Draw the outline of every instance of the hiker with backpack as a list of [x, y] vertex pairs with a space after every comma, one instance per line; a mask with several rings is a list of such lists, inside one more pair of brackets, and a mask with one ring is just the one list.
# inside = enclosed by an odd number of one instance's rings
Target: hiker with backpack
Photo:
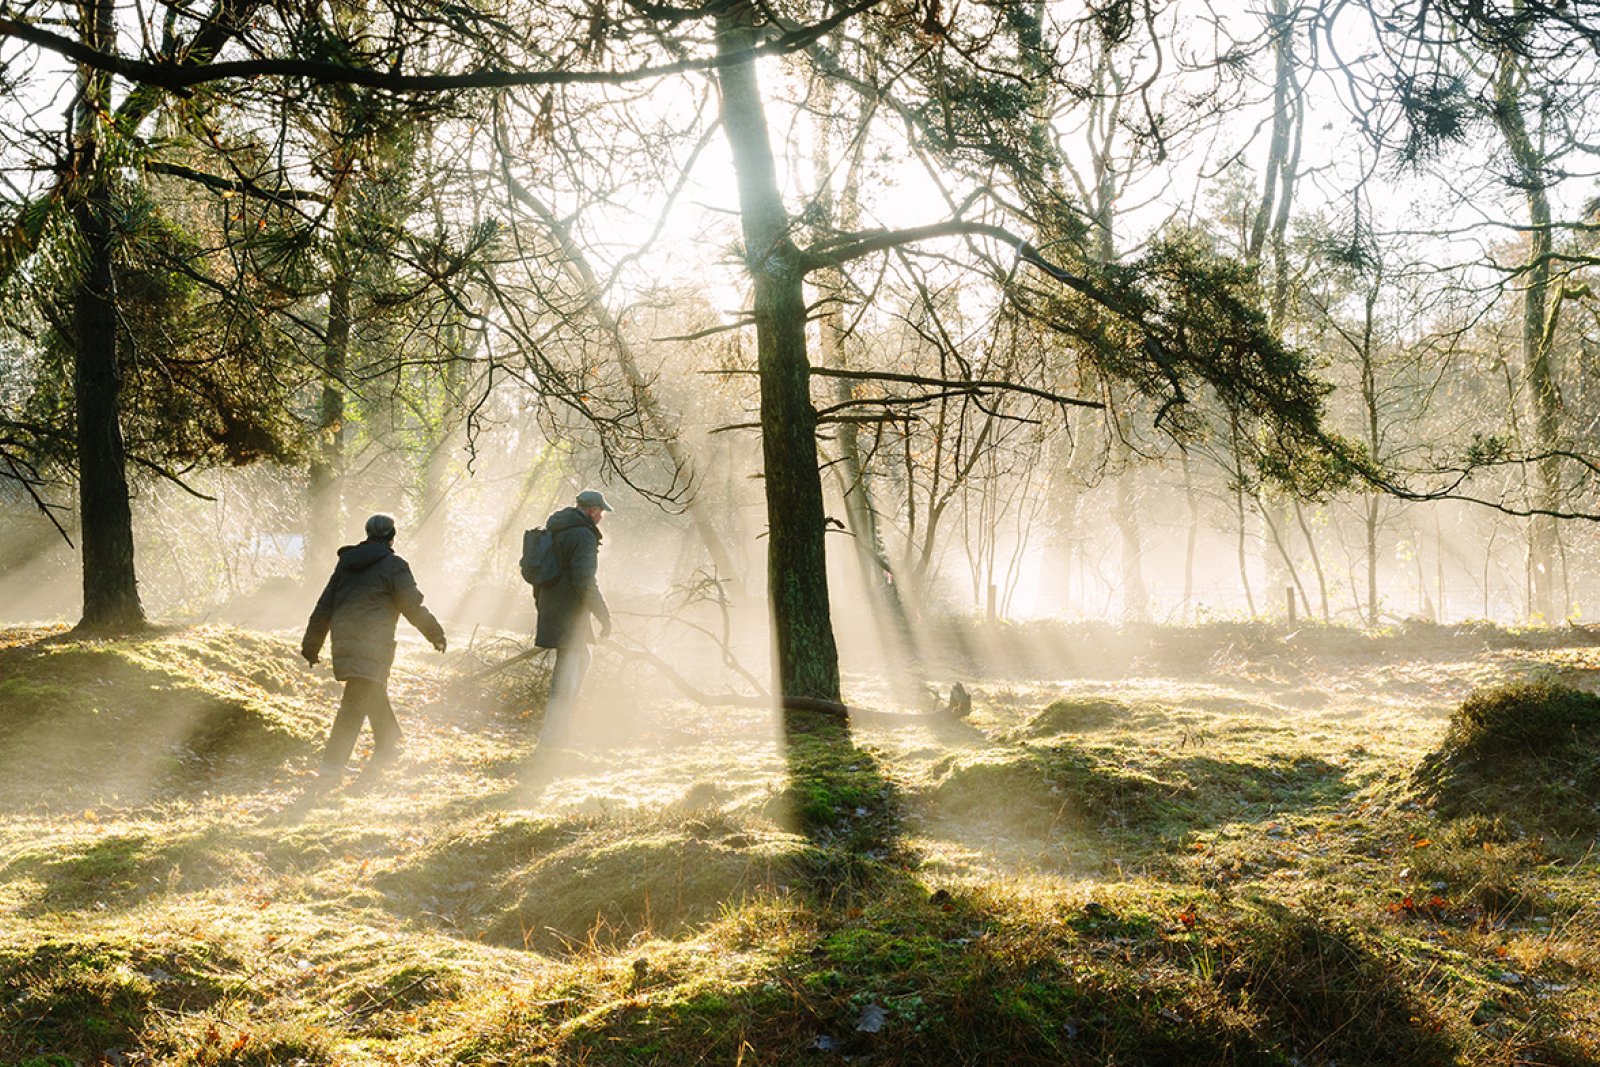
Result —
[[392, 516], [380, 513], [365, 520], [366, 541], [338, 549], [338, 562], [311, 615], [300, 649], [309, 666], [317, 664], [325, 638], [332, 635], [332, 664], [335, 678], [346, 683], [341, 702], [326, 743], [316, 790], [337, 786], [365, 719], [371, 721], [375, 750], [367, 771], [376, 773], [401, 755], [401, 731], [387, 695], [387, 681], [396, 650], [395, 634], [398, 618], [402, 613], [439, 652], [447, 650], [443, 628], [426, 606], [407, 562], [392, 550], [397, 527]]
[[613, 510], [599, 491], [586, 489], [578, 494], [574, 505], [551, 514], [543, 527], [525, 533], [522, 576], [532, 585], [537, 613], [535, 646], [556, 651], [545, 718], [539, 734], [540, 748], [562, 744], [570, 732], [578, 695], [592, 658], [590, 646], [595, 640], [590, 616], [599, 621], [601, 640], [609, 636], [611, 628], [610, 612], [596, 581], [599, 546], [602, 538], [599, 526], [604, 514]]

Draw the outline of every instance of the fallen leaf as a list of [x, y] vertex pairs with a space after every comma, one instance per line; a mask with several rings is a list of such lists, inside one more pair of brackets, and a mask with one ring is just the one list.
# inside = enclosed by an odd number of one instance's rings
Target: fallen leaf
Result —
[[856, 1023], [856, 1029], [861, 1032], [872, 1033], [878, 1033], [883, 1027], [887, 1020], [887, 1013], [883, 1007], [874, 1002], [865, 1006], [861, 1012]]

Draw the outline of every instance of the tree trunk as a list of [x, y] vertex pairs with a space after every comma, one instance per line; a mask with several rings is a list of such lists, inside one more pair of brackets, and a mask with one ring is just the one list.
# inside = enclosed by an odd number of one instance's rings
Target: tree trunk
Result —
[[[882, 539], [856, 423], [846, 421], [838, 426], [839, 462], [834, 466], [845, 510], [846, 519], [870, 602], [892, 653], [902, 666], [916, 660], [914, 637]], [[858, 139], [846, 171], [836, 208], [832, 185], [832, 82], [824, 77], [817, 86], [817, 121], [813, 154], [817, 211], [822, 226], [846, 230], [857, 229], [860, 219], [857, 183], [865, 139]], [[847, 290], [842, 273], [836, 269], [820, 270], [814, 282], [825, 304], [818, 314], [822, 364], [847, 370], [844, 303]], [[853, 400], [856, 384], [841, 377], [835, 381], [838, 402]], [[857, 122], [866, 122], [868, 107], [864, 101]]]
[[1195, 558], [1200, 527], [1200, 512], [1197, 488], [1192, 472], [1188, 450], [1180, 443], [1179, 448], [1189, 520], [1185, 544], [1184, 585], [1182, 611], [1182, 620], [1187, 624], [1192, 622], [1194, 617], [1194, 592]]
[[1380, 500], [1376, 494], [1370, 494], [1367, 499], [1365, 523], [1367, 558], [1367, 622], [1370, 627], [1375, 628], [1379, 625], [1380, 607], [1378, 597], [1378, 535]]
[[[1297, 139], [1294, 135], [1296, 107], [1292, 99], [1297, 95], [1298, 86], [1294, 82], [1295, 62], [1293, 50], [1294, 28], [1287, 0], [1274, 0], [1273, 11], [1267, 15], [1275, 59], [1272, 127], [1261, 197], [1248, 239], [1246, 255], [1252, 267], [1258, 267], [1271, 230], [1276, 241], [1281, 241], [1281, 231], [1286, 226], [1294, 179], [1290, 160], [1291, 146]], [[1276, 303], [1277, 285], [1272, 289]]]
[[1318, 585], [1321, 614], [1325, 623], [1331, 623], [1331, 614], [1327, 582], [1313, 534], [1305, 519], [1301, 503], [1298, 499], [1293, 501], [1293, 509], [1297, 524], [1306, 542], [1309, 556], [1313, 566]]
[[[76, 395], [76, 445], [79, 470], [83, 605], [79, 629], [123, 631], [140, 628], [146, 622], [137, 587], [130, 496], [126, 473], [126, 448], [120, 424], [122, 377], [119, 364], [113, 259], [114, 229], [110, 214], [111, 189], [100, 154], [101, 124], [110, 113], [110, 76], [86, 72], [77, 117], [80, 133], [77, 164], [88, 183], [73, 211], [83, 249], [83, 273], [73, 297], [74, 380]], [[108, 47], [114, 31], [114, 6], [107, 0], [97, 0], [86, 10], [85, 41], [94, 47]]]
[[1237, 564], [1250, 618], [1256, 618], [1256, 607], [1248, 573], [1247, 538], [1247, 513], [1245, 503], [1245, 481], [1241, 458], [1240, 428], [1237, 415], [1230, 415], [1229, 421], [1231, 454], [1234, 465], [1234, 489], [1237, 535]]
[[[1275, 551], [1275, 556], [1282, 566], [1282, 577], [1275, 576], [1269, 569], [1270, 588], [1276, 589], [1288, 584], [1296, 590], [1306, 616], [1310, 617], [1312, 609], [1302, 581], [1292, 560], [1288, 545], [1279, 525], [1272, 517], [1272, 504], [1264, 490], [1258, 497], [1264, 524]], [[1286, 506], [1280, 517], [1286, 522], [1290, 514], [1290, 508]], [[1270, 555], [1269, 560], [1275, 557]]]
[[[839, 700], [838, 655], [831, 624], [826, 568], [825, 519], [815, 436], [816, 413], [810, 399], [803, 269], [789, 234], [789, 219], [782, 203], [754, 63], [746, 61], [719, 67], [723, 125], [737, 172], [746, 263], [753, 277], [753, 312], [757, 335], [761, 426], [768, 522], [768, 575], [776, 659], [776, 687], [779, 695]], [[751, 8], [741, 5], [720, 11], [717, 20], [717, 48], [722, 57], [741, 52], [755, 44]]]
[[74, 321], [75, 336], [76, 440], [79, 470], [83, 584], [83, 612], [79, 628], [118, 631], [138, 628], [146, 621], [137, 588], [130, 497], [125, 467], [126, 453], [120, 422], [121, 371], [118, 363], [112, 256], [112, 227], [102, 200], [109, 193], [101, 185], [74, 212], [85, 255], [84, 276], [75, 296]]
[[335, 551], [341, 536], [342, 512], [342, 480], [344, 465], [344, 403], [343, 382], [348, 364], [350, 325], [350, 285], [348, 276], [336, 259], [330, 291], [323, 383], [318, 412], [317, 442], [309, 470], [310, 493], [309, 524], [304, 573], [307, 584], [319, 584], [334, 562]]
[[[1364, 314], [1359, 355], [1361, 362], [1361, 391], [1366, 423], [1368, 453], [1375, 463], [1382, 459], [1379, 397], [1373, 347], [1376, 304], [1383, 277], [1381, 271], [1372, 280], [1364, 301]], [[1367, 568], [1367, 623], [1375, 629], [1379, 624], [1380, 606], [1378, 598], [1378, 532], [1382, 500], [1378, 493], [1368, 495], [1365, 519]]]
[[[1502, 58], [1495, 86], [1495, 116], [1517, 169], [1518, 184], [1526, 191], [1530, 225], [1522, 335], [1523, 369], [1528, 388], [1534, 433], [1533, 451], [1540, 454], [1550, 454], [1559, 444], [1561, 402], [1553, 366], [1554, 309], [1550, 305], [1551, 210], [1548, 198], [1544, 156], [1529, 134], [1521, 102], [1522, 65], [1520, 60], [1508, 55]], [[1558, 531], [1555, 518], [1549, 513], [1530, 517], [1528, 551], [1530, 612], [1549, 620], [1565, 617], [1569, 607], [1559, 601], [1557, 579]], [[1561, 498], [1559, 460], [1548, 456], [1534, 463], [1535, 482], [1532, 507], [1546, 512], [1558, 510]]]
[[1119, 430], [1113, 427], [1112, 446], [1115, 464], [1119, 465], [1112, 516], [1119, 533], [1121, 570], [1122, 614], [1124, 622], [1143, 622], [1148, 617], [1148, 593], [1142, 570], [1143, 546], [1138, 507], [1136, 475], [1132, 449], [1128, 447]]
[[1237, 540], [1237, 563], [1243, 591], [1245, 595], [1249, 618], [1254, 619], [1258, 616], [1248, 573], [1248, 559], [1246, 547], [1247, 535], [1247, 514], [1244, 502], [1245, 496], [1243, 487], [1236, 487], [1235, 493]]
[[466, 382], [466, 366], [481, 341], [482, 334], [460, 322], [453, 324], [443, 332], [440, 353], [447, 359], [438, 376], [439, 407], [423, 465], [418, 507], [413, 531], [408, 539], [414, 546], [414, 563], [420, 559], [424, 570], [437, 575], [449, 569], [457, 554], [450, 543], [447, 500], [460, 476], [447, 481], [467, 410], [462, 397]]

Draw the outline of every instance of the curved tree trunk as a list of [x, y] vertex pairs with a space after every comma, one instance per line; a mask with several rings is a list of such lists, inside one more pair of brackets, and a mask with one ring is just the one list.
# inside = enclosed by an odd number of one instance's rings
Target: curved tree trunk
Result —
[[[781, 199], [754, 63], [741, 61], [718, 68], [724, 129], [737, 173], [746, 261], [754, 282], [752, 311], [756, 323], [765, 490], [768, 519], [768, 575], [776, 658], [777, 690], [780, 695], [839, 700], [838, 656], [831, 624], [826, 568], [824, 509], [815, 435], [816, 413], [810, 399], [803, 270]], [[718, 52], [724, 56], [744, 51], [754, 44], [749, 7], [723, 9], [717, 20]]]
[[[871, 606], [896, 660], [903, 666], [916, 660], [915, 640], [883, 541], [856, 422], [842, 422], [838, 427], [839, 461], [834, 467], [844, 505], [847, 522]], [[832, 173], [832, 83], [824, 77], [816, 87], [818, 119], [813, 150], [817, 213], [823, 226], [852, 231], [860, 225], [858, 177], [865, 140], [857, 138], [836, 204]], [[818, 314], [821, 359], [824, 365], [848, 370], [844, 306], [847, 290], [843, 273], [835, 268], [819, 271], [815, 281], [824, 303]], [[855, 383], [843, 377], [836, 379], [836, 398], [841, 404], [854, 398]], [[863, 101], [857, 127], [866, 122], [869, 108]]]

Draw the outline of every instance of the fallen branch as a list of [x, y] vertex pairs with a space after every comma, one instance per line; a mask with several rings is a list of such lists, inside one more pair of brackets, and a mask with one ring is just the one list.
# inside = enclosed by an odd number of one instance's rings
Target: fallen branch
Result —
[[484, 669], [460, 677], [459, 681], [466, 682], [471, 682], [480, 680], [516, 664], [527, 660], [547, 650], [539, 647], [531, 647], [507, 659]]

